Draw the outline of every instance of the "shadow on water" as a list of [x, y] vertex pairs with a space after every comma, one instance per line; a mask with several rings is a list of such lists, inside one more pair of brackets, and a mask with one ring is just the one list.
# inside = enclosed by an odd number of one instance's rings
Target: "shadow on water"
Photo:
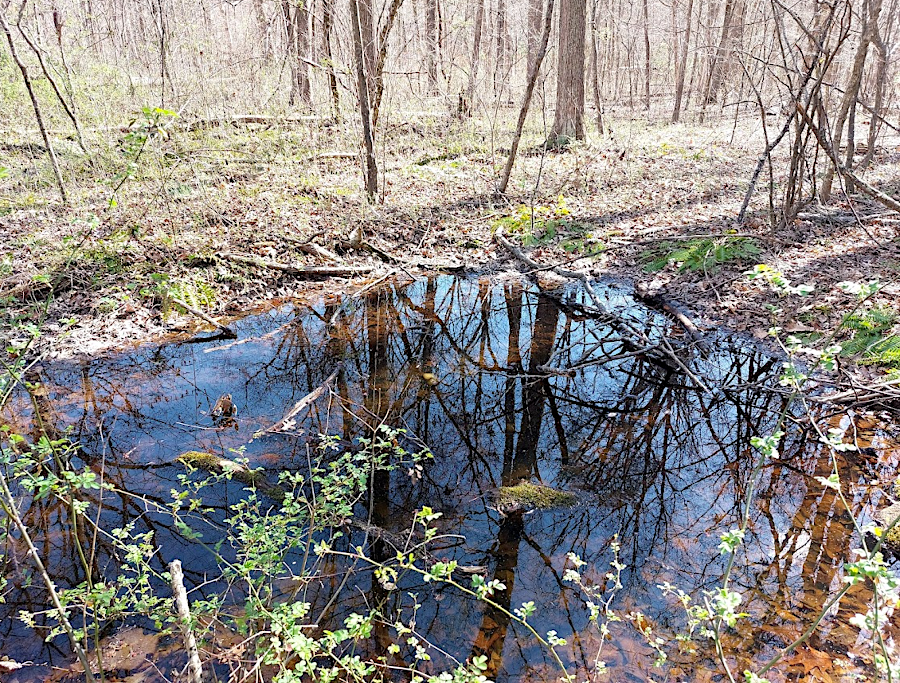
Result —
[[[28, 379], [41, 382], [35, 397], [18, 396], [7, 419], [23, 434], [72, 427], [70, 438], [83, 446], [77, 458], [119, 489], [166, 505], [184, 470], [174, 459], [188, 449], [223, 454], [240, 448], [250, 464], [272, 471], [303, 471], [319, 434], [335, 434], [347, 445], [379, 423], [406, 429], [409, 445], [426, 444], [435, 456], [418, 475], [400, 469], [374, 477], [368, 512], [373, 524], [399, 533], [409, 527], [415, 510], [427, 505], [442, 513], [440, 531], [466, 539], [432, 552], [465, 565], [481, 565], [506, 587], [494, 599], [506, 611], [532, 600], [537, 608], [532, 620], [539, 633], [554, 630], [568, 642], [558, 653], [574, 670], [590, 671], [600, 638], [589, 626], [582, 596], [563, 580], [568, 552], [586, 560], [589, 577], [602, 585], [617, 537], [626, 568], [614, 609], [641, 612], [654, 633], [670, 637], [684, 628], [684, 612], [656, 586], [668, 581], [696, 597], [719, 584], [726, 564], [717, 551], [721, 533], [736, 526], [754, 460], [750, 437], [768, 433], [785, 404], [782, 395], [761, 388], [781, 366], [742, 341], [724, 340], [701, 364], [704, 375], [734, 389], [711, 396], [697, 391], [665, 366], [639, 355], [583, 367], [571, 375], [541, 375], [541, 366], [565, 367], [630, 351], [617, 332], [586, 312], [588, 301], [578, 288], [547, 294], [515, 278], [498, 282], [441, 276], [372, 291], [365, 296], [327, 299], [309, 308], [281, 308], [237, 323], [238, 341], [148, 347], [104, 358], [43, 365]], [[814, 480], [831, 472], [827, 454], [800, 434], [781, 446], [785, 457], [767, 468], [751, 508], [750, 529], [733, 580], [751, 617], [725, 638], [739, 671], [797, 637], [837, 587], [854, 541], [851, 522], [833, 492]], [[504, 682], [558, 677], [548, 654], [500, 611], [411, 579], [390, 594], [369, 572], [357, 571], [327, 613], [334, 629], [349, 612], [419, 596], [418, 632], [459, 659], [485, 654], [489, 676]], [[30, 577], [26, 554], [13, 543], [7, 550], [10, 587], [0, 611], [0, 654], [45, 665], [68, 665], [69, 644], [58, 638], [47, 643], [15, 617], [22, 610], [45, 610], [46, 595]], [[157, 570], [178, 557], [197, 598], [222, 588], [204, 581], [216, 564], [204, 545], [184, 539], [135, 495], [103, 493], [102, 524], [155, 532]], [[34, 499], [24, 512], [57, 584], [66, 587], [85, 580], [65, 505]], [[495, 509], [495, 490], [525, 479], [577, 493], [575, 507], [503, 515]], [[623, 623], [604, 646], [604, 658], [620, 680], [645, 680], [652, 671], [653, 654], [635, 629]], [[841, 453], [859, 511], [870, 501], [864, 484], [896, 467], [896, 455], [872, 428], [871, 455]], [[845, 654], [857, 637], [846, 621], [870, 596], [860, 587], [838, 614], [827, 618], [810, 644], [820, 652]], [[628, 299], [625, 288], [609, 282], [602, 295], [650, 335], [675, 332], [668, 321]], [[299, 417], [293, 433], [250, 437], [276, 422], [297, 400], [321, 385], [341, 362], [344, 368], [327, 392]], [[671, 651], [672, 679], [698, 680], [716, 668], [710, 651], [688, 654]], [[238, 482], [226, 482], [205, 496], [212, 521], [224, 519], [229, 506], [247, 495]], [[208, 415], [220, 394], [230, 393], [238, 410], [233, 423], [217, 428]], [[307, 597], [321, 610], [341, 585], [337, 568]], [[95, 578], [116, 573], [100, 541], [93, 561]], [[376, 560], [395, 554], [385, 540], [375, 539], [368, 550]], [[226, 530], [212, 525], [203, 540], [212, 545]], [[41, 667], [14, 680], [42, 680]], [[374, 640], [385, 648], [390, 637], [376, 632]]]

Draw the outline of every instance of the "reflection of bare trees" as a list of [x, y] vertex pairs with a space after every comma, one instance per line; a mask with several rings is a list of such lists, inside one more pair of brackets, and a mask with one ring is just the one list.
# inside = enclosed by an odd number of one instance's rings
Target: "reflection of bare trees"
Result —
[[[558, 301], [519, 281], [502, 284], [438, 276], [406, 286], [392, 285], [314, 308], [244, 322], [239, 341], [208, 353], [197, 345], [141, 350], [96, 363], [45, 367], [40, 378], [49, 391], [41, 402], [16, 404], [23, 418], [39, 415], [56, 430], [72, 423], [82, 450], [77, 457], [118, 488], [164, 503], [180, 471], [170, 460], [181, 451], [243, 449], [250, 462], [278, 470], [306, 468], [306, 450], [320, 433], [338, 433], [347, 448], [379, 424], [408, 428], [407, 445], [428, 444], [436, 457], [418, 478], [399, 470], [374, 476], [370, 496], [358, 512], [378, 526], [399, 531], [408, 528], [413, 511], [425, 504], [444, 512], [443, 530], [466, 535], [466, 546], [432, 549], [436, 555], [489, 566], [489, 575], [507, 585], [494, 599], [507, 610], [534, 599], [545, 631], [553, 627], [564, 636], [585, 627], [585, 614], [559, 580], [565, 554], [572, 551], [605, 572], [610, 538], [618, 533], [628, 568], [625, 600], [668, 626], [672, 611], [651, 587], [665, 579], [693, 591], [714, 585], [722, 571], [716, 548], [720, 532], [734, 524], [752, 467], [750, 438], [766, 432], [785, 398], [764, 388], [776, 362], [727, 345], [705, 359], [704, 378], [724, 388], [713, 396], [681, 383], [671, 369], [634, 351], [620, 334], [574, 301]], [[784, 444], [785, 457], [767, 468], [752, 510], [744, 560], [735, 579], [750, 591], [757, 625], [781, 628], [792, 614], [815, 609], [838, 581], [853, 534], [832, 493], [811, 479], [831, 471], [816, 446], [797, 439]], [[525, 640], [519, 640], [502, 611], [462, 601], [447, 592], [423, 601], [418, 626], [457, 656], [488, 655], [491, 676], [516, 676], [542, 656]], [[102, 524], [155, 529], [161, 563], [178, 555], [199, 583], [212, 558], [182, 539], [131, 495], [104, 493]], [[583, 503], [574, 509], [501, 517], [491, 507], [492, 489], [524, 478], [578, 491]], [[379, 604], [390, 613], [401, 598], [371, 578], [362, 592], [336, 578], [347, 568], [336, 567], [307, 595], [331, 627], [351, 610]], [[82, 576], [69, 570], [76, 555], [64, 506], [33, 500], [25, 514], [36, 529], [53, 576], [63, 585]], [[280, 418], [286, 409], [329, 376], [338, 362], [344, 363], [332, 391], [299, 417], [294, 435], [269, 435], [251, 442], [248, 435]], [[238, 432], [202, 428], [211, 398], [229, 392], [238, 404]], [[213, 538], [241, 488], [234, 483], [217, 489], [208, 534]], [[667, 321], [634, 306], [627, 316], [652, 339], [667, 333]], [[24, 588], [11, 593], [8, 611], [40, 605], [41, 594]], [[113, 573], [110, 550], [100, 546], [95, 561], [97, 575]], [[394, 553], [380, 538], [368, 538], [372, 556], [389, 561]], [[23, 631], [4, 620], [3, 642], [23, 641]], [[567, 654], [576, 662], [590, 661], [584, 639]], [[746, 632], [733, 635], [751, 657], [758, 646]], [[549, 365], [580, 368], [570, 375], [540, 373]], [[377, 648], [384, 652], [392, 635], [380, 626]], [[411, 576], [399, 588], [424, 590]], [[343, 586], [340, 600], [330, 601], [332, 592]]]

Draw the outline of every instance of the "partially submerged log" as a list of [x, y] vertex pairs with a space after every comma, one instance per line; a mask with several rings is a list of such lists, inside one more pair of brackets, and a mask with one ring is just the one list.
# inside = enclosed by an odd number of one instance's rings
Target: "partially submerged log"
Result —
[[664, 336], [658, 342], [654, 342], [641, 331], [622, 318], [609, 312], [594, 289], [587, 273], [565, 269], [560, 266], [548, 267], [538, 263], [526, 255], [521, 249], [510, 242], [504, 235], [501, 228], [494, 233], [495, 240], [499, 243], [518, 259], [535, 271], [550, 270], [566, 278], [579, 280], [596, 308], [604, 314], [609, 325], [627, 339], [635, 348], [648, 352], [655, 349], [673, 363], [693, 381], [696, 386], [706, 393], [713, 393], [702, 379], [696, 375], [676, 353]]
[[175, 304], [190, 313], [213, 326], [221, 332], [224, 338], [233, 339], [237, 339], [237, 334], [229, 327], [218, 322], [208, 315], [200, 310], [193, 307], [182, 300], [176, 297], [169, 295], [169, 299]]
[[689, 336], [696, 342], [700, 342], [702, 337], [702, 332], [692, 320], [684, 313], [671, 301], [661, 294], [657, 292], [651, 292], [649, 288], [640, 282], [634, 289], [635, 298], [636, 298], [649, 306], [660, 310], [677, 321]]

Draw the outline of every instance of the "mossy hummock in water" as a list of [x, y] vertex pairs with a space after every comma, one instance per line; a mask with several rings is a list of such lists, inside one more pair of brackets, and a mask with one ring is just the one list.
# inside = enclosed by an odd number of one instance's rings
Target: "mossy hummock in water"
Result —
[[276, 487], [271, 486], [266, 482], [262, 471], [252, 471], [245, 465], [211, 453], [198, 451], [188, 451], [176, 457], [176, 461], [188, 467], [216, 474], [224, 474], [229, 475], [234, 479], [248, 486], [256, 487], [268, 495], [279, 498], [284, 498], [284, 492]]
[[498, 507], [502, 510], [512, 510], [549, 509], [559, 507], [568, 507], [573, 505], [577, 502], [577, 498], [574, 494], [538, 484], [523, 481], [513, 486], [499, 488], [497, 498]]

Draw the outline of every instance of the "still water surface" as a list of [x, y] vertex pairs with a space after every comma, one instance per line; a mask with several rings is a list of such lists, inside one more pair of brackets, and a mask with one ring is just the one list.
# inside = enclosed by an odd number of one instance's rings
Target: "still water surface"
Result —
[[[673, 599], [662, 596], [657, 585], [668, 581], [695, 597], [717, 586], [726, 565], [717, 550], [721, 533], [736, 526], [755, 457], [749, 438], [770, 432], [784, 397], [759, 387], [777, 375], [781, 362], [762, 355], [749, 343], [721, 338], [705, 353], [685, 351], [710, 384], [729, 388], [711, 395], [696, 390], [685, 376], [641, 355], [590, 364], [632, 350], [612, 327], [591, 312], [590, 300], [577, 287], [548, 294], [515, 277], [499, 281], [440, 276], [407, 284], [393, 284], [359, 297], [335, 297], [310, 306], [284, 307], [237, 322], [238, 342], [169, 343], [87, 360], [44, 364], [30, 379], [43, 385], [35, 401], [19, 395], [6, 418], [24, 433], [35, 433], [35, 414], [54, 430], [73, 426], [72, 439], [83, 445], [76, 468], [86, 465], [122, 490], [165, 503], [185, 468], [172, 461], [184, 450], [227, 454], [241, 447], [251, 466], [303, 472], [319, 434], [336, 434], [348, 445], [378, 422], [407, 430], [408, 446], [427, 445], [435, 455], [418, 476], [396, 469], [373, 495], [373, 521], [402, 534], [423, 504], [441, 512], [440, 531], [465, 538], [433, 550], [435, 555], [485, 567], [486, 575], [507, 585], [495, 598], [510, 609], [533, 600], [537, 631], [554, 630], [568, 642], [558, 650], [565, 663], [582, 675], [590, 671], [600, 638], [588, 623], [582, 596], [562, 579], [569, 552], [587, 561], [586, 574], [601, 584], [613, 558], [610, 543], [619, 538], [624, 586], [612, 605], [622, 613], [639, 610], [654, 633], [669, 639], [684, 628], [684, 613]], [[759, 662], [802, 633], [826, 599], [840, 588], [843, 566], [857, 540], [834, 492], [813, 479], [831, 474], [829, 455], [795, 428], [783, 445], [784, 457], [766, 468], [750, 511], [751, 525], [732, 580], [751, 617], [725, 639], [738, 671]], [[485, 653], [491, 677], [507, 682], [557, 678], [558, 670], [528, 634], [497, 611], [408, 577], [388, 602], [415, 591], [421, 604], [416, 623], [420, 633], [458, 659]], [[17, 672], [15, 681], [41, 680], [71, 660], [63, 639], [46, 643], [15, 617], [20, 609], [40, 610], [47, 597], [36, 585], [27, 586], [27, 558], [13, 546], [7, 566], [12, 585], [0, 610], [0, 655], [40, 665]], [[641, 634], [628, 622], [614, 625], [603, 655], [618, 680], [716, 680], [712, 651], [703, 643], [695, 656], [671, 647], [668, 667], [658, 671]], [[185, 539], [135, 497], [104, 493], [102, 523], [154, 531], [159, 570], [176, 557], [183, 562], [188, 583], [199, 587], [216, 563], [202, 545]], [[35, 501], [25, 511], [58, 586], [70, 586], [84, 580], [64, 505]], [[877, 497], [867, 485], [895, 470], [898, 456], [882, 432], [857, 420], [863, 453], [842, 455], [850, 500], [864, 515]], [[840, 612], [827, 618], [811, 641], [813, 656], [789, 659], [785, 670], [793, 675], [853, 651], [857, 634], [846, 622], [871, 596], [863, 589], [851, 593]], [[525, 479], [576, 493], [578, 505], [505, 517], [494, 508], [494, 491]], [[608, 282], [598, 288], [608, 305], [652, 337], [678, 334], [672, 322], [630, 300], [626, 286]], [[370, 572], [358, 571], [345, 584], [328, 619], [334, 629], [347, 613], [387, 599]], [[329, 391], [297, 418], [296, 435], [251, 436], [278, 421], [293, 404], [328, 378], [340, 362], [344, 368]], [[232, 481], [204, 494], [215, 520], [247, 492]], [[220, 395], [230, 393], [238, 411], [234, 424], [217, 429], [207, 414]], [[331, 577], [310, 593], [314, 613], [328, 602], [340, 581]], [[94, 562], [99, 576], [116, 574], [101, 545]], [[584, 365], [571, 375], [539, 373], [539, 366], [567, 367]], [[207, 543], [228, 532], [221, 527], [203, 532]], [[214, 584], [198, 588], [192, 598], [221, 589]], [[847, 425], [847, 416], [835, 416], [831, 423]]]

